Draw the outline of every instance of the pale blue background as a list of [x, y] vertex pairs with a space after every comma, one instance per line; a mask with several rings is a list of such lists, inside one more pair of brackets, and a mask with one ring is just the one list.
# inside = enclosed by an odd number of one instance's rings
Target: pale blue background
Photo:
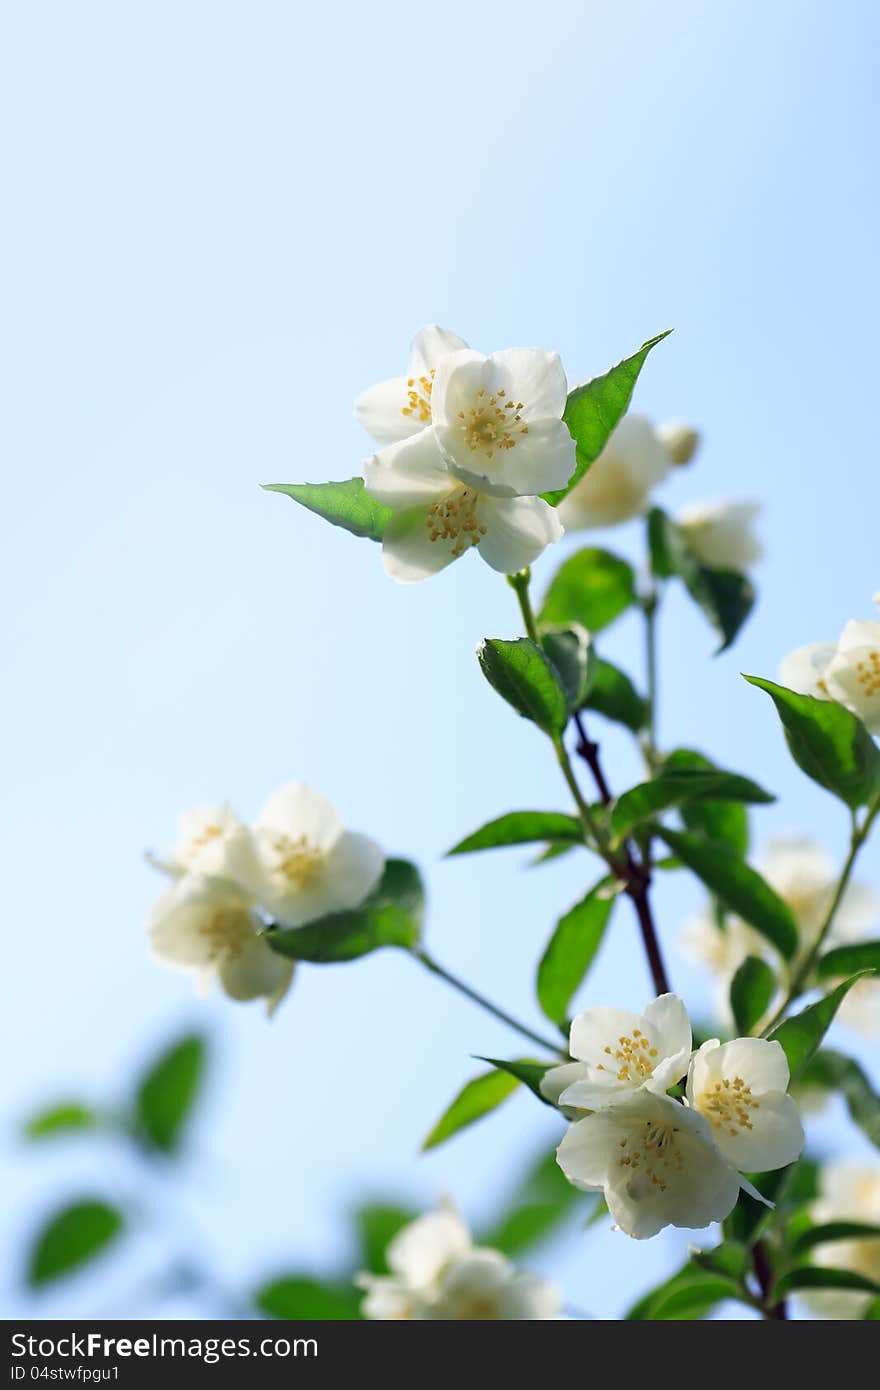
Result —
[[[649, 360], [636, 403], [657, 418], [685, 415], [706, 431], [701, 461], [664, 490], [667, 503], [728, 494], [765, 499], [762, 605], [733, 653], [711, 664], [709, 631], [676, 595], [664, 620], [662, 738], [698, 745], [784, 795], [758, 818], [762, 831], [813, 831], [840, 853], [846, 817], [788, 765], [768, 702], [738, 679], [740, 669], [773, 674], [786, 648], [835, 634], [878, 590], [876, 421], [878, 8], [864, 3], [453, 3], [312, 9], [290, 3], [37, 3], [5, 7], [0, 47], [4, 268], [2, 368], [5, 757], [3, 1247], [12, 1250], [3, 1299], [12, 1312], [22, 1244], [42, 1209], [88, 1185], [130, 1193], [133, 1175], [92, 1148], [26, 1154], [14, 1128], [33, 1103], [66, 1093], [119, 1094], [136, 1063], [187, 1019], [215, 1029], [220, 1055], [185, 1199], [211, 1257], [234, 1286], [286, 1264], [329, 1268], [344, 1243], [343, 1206], [368, 1185], [427, 1201], [446, 1186], [476, 1219], [553, 1125], [527, 1095], [427, 1160], [416, 1157], [419, 1141], [482, 1051], [516, 1055], [518, 1042], [393, 952], [339, 969], [305, 969], [271, 1027], [258, 1008], [192, 1000], [186, 979], [149, 962], [142, 921], [159, 884], [139, 855], [172, 839], [178, 808], [227, 796], [249, 817], [279, 782], [301, 776], [328, 793], [353, 824], [424, 864], [430, 879], [430, 940], [436, 954], [537, 1023], [531, 972], [550, 927], [595, 871], [583, 860], [525, 873], [516, 853], [443, 864], [439, 855], [461, 834], [512, 805], [566, 805], [547, 747], [485, 687], [472, 654], [481, 636], [516, 633], [513, 594], [474, 558], [422, 587], [399, 589], [383, 577], [378, 552], [258, 489], [259, 482], [349, 476], [368, 450], [350, 407], [359, 388], [402, 370], [412, 330], [438, 320], [483, 349], [536, 343], [560, 349], [573, 380], [595, 373], [669, 325], [677, 331]], [[569, 1300], [607, 1317], [669, 1267], [684, 1237], [639, 1244], [606, 1230], [570, 1239], [540, 1263], [563, 1279]], [[42, 1315], [137, 1311], [135, 1266], [115, 1263], [30, 1305]], [[640, 1005], [650, 987], [626, 910], [585, 997]], [[697, 1005], [706, 979], [672, 954], [678, 930], [700, 895], [682, 880], [657, 894], [673, 978]], [[606, 648], [625, 662], [639, 660], [639, 627], [624, 622]], [[622, 741], [607, 740], [618, 786], [638, 772]], [[143, 1269], [162, 1263], [159, 1249], [145, 1241]], [[638, 531], [611, 540], [635, 555]], [[841, 1124], [836, 1140], [861, 1148]]]

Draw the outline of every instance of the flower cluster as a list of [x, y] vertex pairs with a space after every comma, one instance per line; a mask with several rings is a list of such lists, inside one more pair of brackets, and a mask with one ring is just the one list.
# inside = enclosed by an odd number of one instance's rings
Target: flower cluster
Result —
[[150, 911], [147, 926], [154, 953], [163, 962], [195, 972], [203, 986], [216, 977], [226, 994], [237, 1001], [265, 997], [270, 1013], [289, 989], [293, 964], [271, 949], [262, 935], [269, 921], [293, 927], [360, 904], [377, 884], [384, 867], [384, 853], [370, 838], [347, 830], [328, 801], [302, 783], [291, 783], [274, 792], [253, 825], [245, 825], [230, 806], [196, 808], [181, 815], [177, 843], [166, 859], [150, 861], [173, 880]]
[[[712, 1039], [693, 1052], [691, 1028], [684, 1003], [671, 993], [650, 1002], [642, 1016], [608, 1007], [588, 1010], [574, 1018], [569, 1048], [573, 1061], [548, 1071], [541, 1086], [546, 1097], [559, 1105], [572, 1121], [556, 1157], [569, 1182], [585, 1190], [601, 1189], [617, 1226], [633, 1238], [649, 1238], [668, 1225], [696, 1229], [727, 1217], [743, 1189], [762, 1200], [743, 1174], [783, 1167], [798, 1159], [805, 1139], [797, 1105], [787, 1093], [790, 1070], [779, 1042], [744, 1037], [724, 1044]], [[666, 1093], [686, 1078], [684, 1096], [674, 1098]]]
[[[819, 1195], [811, 1210], [816, 1224], [853, 1222], [880, 1227], [880, 1166], [839, 1159], [825, 1165], [820, 1172]], [[813, 1263], [824, 1267], [847, 1270], [880, 1284], [880, 1238], [844, 1238], [819, 1245], [813, 1253]], [[815, 1313], [834, 1319], [862, 1319], [872, 1298], [871, 1293], [843, 1289], [827, 1290], [815, 1289], [801, 1295]]]
[[[789, 908], [798, 928], [800, 944], [792, 965], [794, 970], [812, 948], [832, 906], [838, 882], [837, 872], [824, 849], [806, 837], [780, 837], [770, 840], [756, 862], [757, 869]], [[716, 912], [710, 907], [687, 923], [681, 939], [686, 952], [709, 967], [716, 978], [715, 1004], [720, 1017], [729, 1026], [732, 1022], [729, 998], [731, 981], [747, 955], [765, 959], [780, 975], [784, 963], [767, 940], [739, 917], [729, 913], [720, 923]], [[828, 947], [857, 942], [872, 936], [880, 919], [880, 901], [869, 885], [856, 881], [848, 884], [841, 898], [825, 940]], [[865, 977], [854, 984], [838, 1008], [839, 1022], [867, 1035], [880, 1030], [880, 981]], [[775, 1005], [771, 1000], [768, 1015]]]
[[451, 333], [431, 325], [420, 330], [413, 341], [408, 373], [368, 389], [356, 401], [356, 416], [382, 448], [364, 466], [367, 493], [394, 511], [383, 538], [385, 572], [401, 582], [415, 582], [439, 571], [473, 547], [494, 570], [509, 574], [529, 566], [547, 545], [564, 534], [558, 514], [539, 494], [566, 486], [575, 467], [575, 444], [562, 418], [567, 396], [566, 378], [558, 355], [539, 349], [512, 349], [484, 357]]
[[880, 734], [880, 622], [851, 620], [845, 626], [837, 643], [813, 643], [794, 650], [781, 663], [780, 676], [782, 683], [791, 689], [820, 699], [837, 701], [861, 719], [872, 734]]
[[465, 1221], [453, 1206], [445, 1202], [437, 1211], [417, 1218], [394, 1237], [385, 1253], [390, 1275], [359, 1274], [357, 1282], [365, 1291], [362, 1309], [365, 1318], [373, 1320], [545, 1320], [560, 1317], [559, 1293], [552, 1284], [533, 1274], [520, 1271], [498, 1250], [475, 1246]]

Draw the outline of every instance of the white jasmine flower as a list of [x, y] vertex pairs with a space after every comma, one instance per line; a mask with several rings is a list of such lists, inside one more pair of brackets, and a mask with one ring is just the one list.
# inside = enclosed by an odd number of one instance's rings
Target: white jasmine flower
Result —
[[270, 1014], [288, 991], [294, 966], [270, 948], [260, 933], [263, 924], [254, 913], [236, 885], [220, 879], [191, 874], [177, 879], [154, 905], [148, 917], [147, 928], [155, 955], [161, 961], [195, 972], [204, 986], [216, 977], [225, 993], [232, 999], [244, 1001], [264, 997]]
[[328, 801], [302, 783], [291, 782], [271, 796], [253, 827], [255, 870], [245, 886], [273, 919], [286, 926], [297, 926], [335, 912], [359, 906], [377, 884], [384, 869], [384, 854], [377, 844], [365, 836], [348, 831]]
[[694, 456], [700, 443], [700, 433], [686, 422], [670, 421], [659, 426], [656, 432], [672, 463], [679, 466], [688, 464]]
[[602, 1189], [612, 1217], [624, 1233], [639, 1239], [655, 1235], [668, 1224], [695, 1230], [725, 1218], [737, 1203], [741, 1179], [719, 1151], [707, 1121], [700, 1114], [667, 1097], [643, 1089], [624, 1095], [612, 1104], [571, 1124], [557, 1152], [557, 1159], [568, 1180], [584, 1190]]
[[721, 1044], [717, 1039], [705, 1042], [693, 1057], [686, 1087], [688, 1105], [703, 1115], [711, 1127], [718, 1147], [731, 1164], [742, 1172], [775, 1170], [796, 1161], [803, 1149], [804, 1134], [797, 1104], [787, 1093], [790, 1077], [789, 1066], [781, 1045], [774, 1041], [748, 1037]]
[[880, 621], [865, 622], [853, 620], [846, 625], [824, 675], [830, 696], [837, 700], [860, 718], [872, 734], [880, 734]]
[[672, 467], [670, 456], [650, 421], [641, 415], [627, 414], [620, 420], [603, 449], [582, 478], [558, 506], [565, 530], [593, 529], [614, 525], [641, 514], [647, 509], [652, 489], [668, 475]]
[[233, 880], [253, 870], [253, 848], [249, 831], [229, 804], [219, 806], [199, 806], [183, 812], [179, 817], [177, 843], [165, 859], [148, 856], [152, 865], [174, 878], [190, 872]]
[[[813, 1219], [820, 1224], [844, 1220], [880, 1225], [880, 1166], [863, 1164], [839, 1158], [823, 1166], [820, 1175], [820, 1194], [812, 1209]], [[837, 1241], [816, 1247], [813, 1253], [813, 1261], [816, 1265], [853, 1271], [880, 1283], [880, 1238]], [[798, 1294], [817, 1314], [834, 1319], [860, 1319], [872, 1297], [869, 1293], [840, 1290], [809, 1290]]]
[[566, 381], [558, 356], [535, 349], [515, 349], [485, 357], [468, 349], [443, 356], [432, 379], [430, 425], [377, 453], [364, 467], [366, 490], [394, 511], [382, 541], [386, 573], [401, 582], [416, 582], [440, 571], [471, 548], [477, 548], [484, 561], [501, 573], [513, 573], [531, 564], [546, 546], [564, 534], [557, 512], [536, 494], [564, 486], [575, 466], [575, 444], [561, 418], [566, 398]]
[[676, 520], [691, 549], [703, 563], [713, 568], [727, 569], [744, 572], [762, 557], [762, 548], [754, 532], [754, 521], [760, 510], [759, 504], [719, 501], [692, 504], [682, 510]]
[[[575, 1062], [551, 1070], [545, 1076], [542, 1089], [548, 1098], [557, 1090], [560, 1105], [579, 1110], [596, 1110], [612, 1103], [622, 1095], [645, 1088], [662, 1094], [686, 1074], [691, 1054], [692, 1040], [690, 1023], [682, 1000], [673, 993], [655, 998], [640, 1015], [612, 1008], [594, 1008], [577, 1015], [571, 1024], [569, 1050]], [[568, 1083], [562, 1090], [558, 1090], [563, 1081]]]
[[436, 368], [447, 354], [468, 348], [466, 342], [454, 334], [435, 325], [426, 325], [415, 334], [411, 346], [409, 369], [406, 375], [386, 381], [368, 389], [357, 398], [355, 410], [358, 420], [379, 444], [393, 444], [418, 434], [432, 423], [432, 395]]
[[466, 1224], [453, 1205], [446, 1203], [436, 1212], [417, 1218], [394, 1237], [386, 1253], [390, 1276], [359, 1275], [356, 1282], [367, 1292], [362, 1307], [364, 1317], [374, 1320], [402, 1319], [439, 1320], [549, 1319], [559, 1316], [559, 1295], [553, 1286], [536, 1276], [518, 1271], [499, 1251], [474, 1246]]
[[819, 699], [829, 700], [831, 697], [825, 678], [828, 665], [836, 650], [835, 644], [829, 643], [812, 643], [794, 650], [784, 657], [780, 665], [780, 681], [787, 688], [801, 694], [807, 694]]

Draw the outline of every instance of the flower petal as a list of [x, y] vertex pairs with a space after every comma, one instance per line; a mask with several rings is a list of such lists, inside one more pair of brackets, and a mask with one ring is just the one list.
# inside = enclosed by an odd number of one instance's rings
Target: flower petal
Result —
[[560, 420], [565, 408], [568, 390], [565, 372], [559, 354], [536, 348], [516, 348], [492, 353], [492, 360], [506, 375], [506, 390], [518, 402], [522, 402], [521, 414], [525, 420], [534, 421], [546, 418]]
[[634, 1029], [642, 1028], [645, 1020], [641, 1015], [627, 1011], [606, 1007], [596, 1007], [584, 1011], [576, 1016], [571, 1025], [569, 1050], [573, 1058], [589, 1063], [593, 1066], [605, 1065], [608, 1059], [604, 1049], [621, 1035], [626, 1036], [631, 1035]]
[[611, 1160], [618, 1147], [621, 1131], [615, 1119], [613, 1110], [596, 1112], [573, 1123], [569, 1128], [557, 1150], [557, 1162], [568, 1180], [583, 1191], [604, 1187]]
[[355, 404], [356, 419], [379, 444], [392, 444], [421, 432], [427, 422], [420, 418], [420, 413], [403, 413], [409, 409], [408, 382], [407, 377], [396, 377], [369, 387], [357, 397]]
[[576, 461], [576, 445], [567, 427], [561, 420], [546, 418], [528, 424], [528, 433], [516, 433], [514, 446], [503, 452], [498, 471], [499, 480], [522, 496], [533, 496], [566, 486], [573, 472]]
[[342, 821], [329, 801], [304, 783], [291, 782], [278, 789], [265, 804], [256, 823], [256, 829], [274, 831], [296, 840], [302, 836], [311, 848], [328, 849], [337, 841], [343, 830]]
[[238, 950], [224, 954], [219, 967], [219, 976], [222, 987], [229, 997], [238, 1001], [247, 1001], [264, 996], [277, 1004], [290, 985], [293, 972], [293, 963], [271, 949], [262, 937], [254, 934], [253, 939], [243, 943]]
[[429, 504], [450, 491], [454, 485], [435, 432], [432, 428], [422, 428], [418, 433], [381, 451], [368, 460], [364, 467], [365, 486], [368, 493], [377, 500], [394, 509], [408, 509]]
[[394, 514], [386, 526], [383, 538], [383, 561], [386, 574], [400, 583], [412, 583], [421, 581], [439, 572], [460, 556], [459, 543], [454, 537], [431, 539], [427, 509], [423, 507]]
[[644, 1017], [655, 1032], [661, 1053], [669, 1056], [683, 1052], [690, 1053], [692, 1045], [692, 1034], [690, 1022], [686, 1008], [681, 998], [673, 993], [667, 993], [659, 996], [650, 1002], [645, 1010]]
[[379, 845], [363, 834], [345, 831], [338, 839], [328, 855], [323, 871], [327, 886], [327, 896], [332, 903], [331, 912], [358, 907], [379, 883], [385, 864], [385, 856]]
[[802, 1154], [804, 1143], [804, 1132], [798, 1107], [793, 1098], [780, 1091], [761, 1094], [757, 1109], [751, 1112], [753, 1128], [721, 1125], [715, 1130], [716, 1143], [723, 1154], [737, 1169], [747, 1172], [772, 1171], [795, 1162]]
[[451, 1204], [446, 1204], [440, 1210], [423, 1215], [405, 1227], [393, 1238], [386, 1252], [386, 1260], [391, 1271], [414, 1289], [424, 1289], [434, 1284], [448, 1263], [467, 1254], [472, 1248], [471, 1235], [462, 1217]]
[[221, 913], [235, 934], [246, 934], [252, 927], [253, 919], [235, 886], [218, 880], [191, 874], [177, 880], [156, 902], [148, 915], [147, 928], [153, 950], [159, 959], [183, 967], [209, 967], [216, 963], [223, 948], [221, 936], [214, 928]]
[[429, 324], [419, 329], [414, 336], [411, 344], [410, 367], [410, 376], [417, 376], [427, 374], [436, 369], [445, 356], [455, 351], [468, 350], [468, 344], [455, 334], [434, 324]]
[[785, 656], [780, 664], [780, 681], [786, 687], [798, 693], [808, 694], [821, 699], [830, 699], [829, 692], [824, 680], [828, 665], [837, 650], [833, 643], [813, 643], [794, 650]]
[[531, 564], [548, 545], [561, 539], [564, 532], [555, 509], [538, 497], [520, 497], [508, 499], [482, 498], [479, 505], [479, 516], [487, 528], [487, 533], [480, 542], [479, 551], [482, 559], [494, 569], [503, 574], [515, 573]]

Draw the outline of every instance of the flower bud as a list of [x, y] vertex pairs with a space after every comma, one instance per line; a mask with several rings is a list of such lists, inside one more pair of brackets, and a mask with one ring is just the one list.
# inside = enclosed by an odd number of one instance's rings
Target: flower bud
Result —
[[700, 444], [700, 434], [695, 428], [683, 422], [671, 421], [657, 427], [657, 434], [672, 463], [676, 465], [685, 465], [691, 462]]

